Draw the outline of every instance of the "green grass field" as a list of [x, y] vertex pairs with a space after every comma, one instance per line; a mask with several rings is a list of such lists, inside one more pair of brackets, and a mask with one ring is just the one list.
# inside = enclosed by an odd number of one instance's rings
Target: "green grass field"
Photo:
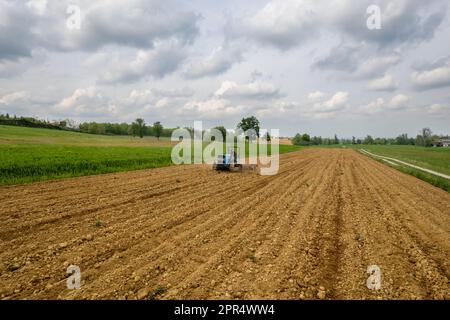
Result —
[[360, 147], [375, 154], [394, 158], [425, 168], [449, 175], [450, 175], [450, 148], [429, 148], [413, 146], [376, 145]]
[[[175, 143], [166, 138], [159, 141], [153, 137], [138, 138], [117, 136], [103, 136], [64, 131], [7, 126], [0, 126], [0, 185], [8, 185], [53, 179], [141, 169], [169, 166], [172, 165], [171, 156], [171, 149]], [[299, 150], [297, 146], [280, 145], [280, 153], [284, 153]]]
[[160, 146], [166, 146], [171, 147], [174, 143], [168, 138], [160, 138], [160, 141], [154, 137], [145, 137], [142, 139], [129, 136], [115, 136], [97, 135], [73, 132], [69, 131], [53, 130], [48, 129], [30, 128], [0, 125], [0, 145], [9, 144], [37, 144], [44, 145], [52, 144], [78, 146], [99, 146], [103, 147], [116, 146], [130, 147], [134, 146], [139, 147], [139, 146], [143, 147], [155, 145]]
[[[450, 148], [429, 148], [413, 146], [380, 145], [379, 145], [365, 145], [361, 146], [357, 146], [358, 149], [364, 149], [375, 154], [390, 157], [407, 162], [408, 163], [445, 174], [450, 175]], [[401, 171], [415, 176], [447, 191], [450, 192], [450, 180], [443, 178], [406, 166], [391, 166]], [[384, 164], [387, 164], [383, 161]]]
[[0, 145], [0, 185], [13, 184], [59, 178], [106, 173], [121, 171], [168, 166], [171, 165], [171, 147], [96, 147], [57, 145], [21, 144], [23, 145]]

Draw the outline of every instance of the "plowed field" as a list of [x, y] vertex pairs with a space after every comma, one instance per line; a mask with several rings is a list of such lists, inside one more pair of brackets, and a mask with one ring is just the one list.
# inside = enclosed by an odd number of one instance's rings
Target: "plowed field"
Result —
[[[432, 299], [450, 299], [450, 194], [353, 151], [340, 149], [309, 149], [282, 155], [279, 175], [266, 177], [253, 174], [214, 173], [208, 166], [182, 166], [103, 175], [0, 188], [0, 296], [5, 299], [197, 299]], [[81, 268], [81, 290], [66, 289], [66, 267], [73, 264]], [[378, 265], [382, 273], [380, 290], [369, 290], [366, 286], [368, 265]]]

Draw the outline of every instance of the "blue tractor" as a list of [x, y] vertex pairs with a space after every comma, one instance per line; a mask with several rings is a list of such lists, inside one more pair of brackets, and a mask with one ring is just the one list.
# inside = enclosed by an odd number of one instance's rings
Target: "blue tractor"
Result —
[[241, 172], [242, 170], [242, 164], [240, 163], [239, 152], [239, 148], [229, 148], [227, 153], [222, 155], [218, 155], [216, 160], [213, 165], [213, 169], [218, 171], [222, 171]]

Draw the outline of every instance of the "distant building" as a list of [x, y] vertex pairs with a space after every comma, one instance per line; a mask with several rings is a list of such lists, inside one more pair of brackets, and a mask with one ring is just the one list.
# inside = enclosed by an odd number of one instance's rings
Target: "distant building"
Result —
[[433, 146], [438, 147], [450, 147], [450, 139], [446, 138], [444, 139], [440, 139], [433, 142]]
[[441, 142], [443, 147], [449, 147], [450, 145], [450, 139], [442, 139]]

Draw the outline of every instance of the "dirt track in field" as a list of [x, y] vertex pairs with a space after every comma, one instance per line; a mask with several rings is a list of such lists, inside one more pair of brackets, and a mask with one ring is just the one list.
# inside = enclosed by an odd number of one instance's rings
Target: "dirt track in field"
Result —
[[[0, 188], [0, 297], [8, 299], [132, 299], [153, 297], [157, 299], [393, 299], [450, 299], [450, 194], [350, 150], [332, 149], [310, 149], [281, 156], [279, 175], [267, 177], [250, 174], [217, 173], [205, 166], [184, 166], [78, 178], [20, 186]], [[66, 289], [66, 269], [69, 264], [79, 265], [82, 273], [81, 290]], [[382, 272], [381, 289], [375, 292], [366, 287], [368, 265], [378, 265]]]

